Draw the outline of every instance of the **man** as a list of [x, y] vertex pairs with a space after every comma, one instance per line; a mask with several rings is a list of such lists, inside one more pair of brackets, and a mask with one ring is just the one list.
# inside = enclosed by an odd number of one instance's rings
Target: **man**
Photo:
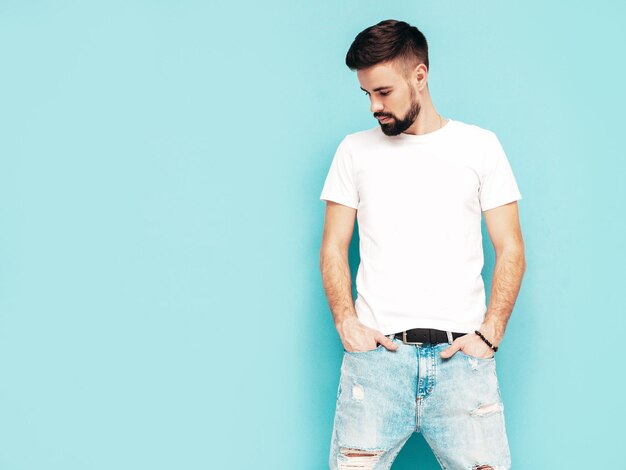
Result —
[[[370, 109], [380, 125], [346, 136], [338, 146], [319, 198], [327, 201], [320, 264], [325, 292], [344, 348], [329, 459], [331, 469], [388, 469], [412, 432], [421, 432], [444, 469], [509, 469], [511, 460], [494, 357], [517, 297], [525, 267], [524, 247], [518, 217], [517, 201], [521, 198], [511, 167], [496, 135], [492, 131], [441, 116], [435, 109], [428, 90], [428, 45], [421, 31], [406, 23], [387, 19], [359, 33], [347, 53], [346, 65], [356, 71], [361, 88], [370, 99]], [[481, 272], [484, 262], [481, 231], [481, 212], [497, 255], [488, 309], [485, 304], [485, 291]], [[356, 276], [357, 299], [353, 304], [348, 252], [356, 216], [359, 223], [361, 261]]]

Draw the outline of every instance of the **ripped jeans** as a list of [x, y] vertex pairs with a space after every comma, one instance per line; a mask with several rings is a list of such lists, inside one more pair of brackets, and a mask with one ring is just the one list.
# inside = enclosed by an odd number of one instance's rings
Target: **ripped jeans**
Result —
[[362, 352], [344, 352], [337, 397], [329, 460], [331, 470], [389, 469], [404, 444], [414, 432], [421, 432], [443, 470], [510, 470], [510, 452], [505, 428], [504, 411], [497, 378], [495, 358], [478, 358], [458, 351], [447, 360], [438, 355], [449, 343], [410, 345], [388, 335], [400, 347], [395, 351], [390, 351], [379, 344], [376, 349]]

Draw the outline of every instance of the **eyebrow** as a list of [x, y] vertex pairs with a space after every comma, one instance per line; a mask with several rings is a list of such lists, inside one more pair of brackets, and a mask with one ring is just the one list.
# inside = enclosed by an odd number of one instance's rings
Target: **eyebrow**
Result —
[[[373, 91], [375, 92], [386, 89], [393, 88], [390, 86], [379, 86], [381, 87], [374, 88]], [[361, 90], [366, 92], [368, 91], [361, 87], [360, 88]]]

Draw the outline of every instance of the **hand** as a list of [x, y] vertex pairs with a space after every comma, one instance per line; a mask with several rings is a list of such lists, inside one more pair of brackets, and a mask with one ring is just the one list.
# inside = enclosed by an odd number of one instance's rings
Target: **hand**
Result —
[[470, 333], [455, 339], [449, 347], [440, 352], [440, 356], [445, 359], [450, 357], [460, 350], [467, 355], [479, 358], [487, 359], [493, 357], [495, 353], [476, 333]]
[[336, 326], [343, 344], [344, 349], [349, 352], [363, 352], [375, 349], [379, 343], [391, 351], [396, 350], [399, 346], [379, 331], [362, 324], [357, 317], [351, 317]]

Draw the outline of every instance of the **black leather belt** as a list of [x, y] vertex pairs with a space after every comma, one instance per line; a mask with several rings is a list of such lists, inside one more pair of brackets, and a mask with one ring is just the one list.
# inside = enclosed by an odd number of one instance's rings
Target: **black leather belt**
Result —
[[[394, 337], [403, 340], [404, 343], [409, 344], [417, 344], [430, 343], [434, 344], [439, 343], [447, 343], [449, 340], [447, 332], [442, 330], [425, 328], [416, 328], [397, 333], [394, 334]], [[453, 340], [468, 333], [451, 332], [451, 338]]]

